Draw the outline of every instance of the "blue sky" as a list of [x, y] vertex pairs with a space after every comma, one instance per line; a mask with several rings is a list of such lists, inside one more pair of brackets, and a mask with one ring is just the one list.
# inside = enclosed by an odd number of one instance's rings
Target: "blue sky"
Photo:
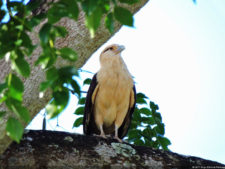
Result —
[[[143, 92], [153, 101], [158, 104], [165, 124], [166, 132], [166, 136], [171, 140], [172, 144], [169, 148], [173, 151], [182, 154], [196, 156], [220, 162], [225, 164], [225, 125], [224, 121], [225, 117], [225, 53], [225, 0], [198, 0], [196, 5], [190, 0], [176, 0], [172, 1], [164, 0], [151, 0], [142, 10], [135, 15], [135, 28], [124, 27], [95, 53], [82, 68], [96, 73], [99, 68], [99, 55], [103, 48], [109, 44], [116, 43], [125, 45], [126, 49], [122, 55], [130, 71], [135, 78], [137, 91]], [[77, 105], [75, 96], [71, 96], [71, 101], [64, 113], [58, 117], [59, 127], [56, 126], [56, 120], [52, 120], [48, 121], [48, 129], [64, 130], [74, 132], [82, 132], [82, 129], [72, 129], [73, 122], [76, 118], [73, 113]], [[43, 117], [42, 111], [29, 126], [31, 128], [40, 129]], [[87, 76], [91, 77], [91, 74], [81, 73], [83, 79]]]

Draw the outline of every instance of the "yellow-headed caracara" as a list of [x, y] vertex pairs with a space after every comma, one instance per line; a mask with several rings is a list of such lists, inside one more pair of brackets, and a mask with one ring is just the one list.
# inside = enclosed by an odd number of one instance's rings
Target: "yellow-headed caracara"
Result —
[[101, 67], [99, 71], [95, 74], [91, 82], [87, 95], [85, 105], [84, 115], [83, 126], [84, 133], [88, 135], [95, 134], [99, 135], [105, 138], [109, 134], [114, 134], [116, 139], [121, 142], [121, 140], [127, 133], [131, 122], [132, 114], [134, 111], [136, 99], [136, 95], [135, 86], [131, 75], [128, 70], [126, 65], [123, 60], [121, 56], [121, 52], [125, 49], [124, 46], [116, 45], [112, 45], [103, 50], [100, 56], [100, 61]]

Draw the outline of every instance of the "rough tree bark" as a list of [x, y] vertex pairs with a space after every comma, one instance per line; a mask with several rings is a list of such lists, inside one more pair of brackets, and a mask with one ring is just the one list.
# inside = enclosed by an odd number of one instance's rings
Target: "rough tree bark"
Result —
[[[84, 13], [80, 12], [78, 21], [76, 22], [72, 20], [67, 18], [63, 18], [58, 24], [66, 27], [69, 33], [67, 37], [63, 39], [58, 39], [56, 43], [57, 47], [62, 47], [67, 46], [72, 48], [76, 50], [79, 55], [79, 60], [75, 63], [68, 62], [59, 58], [56, 64], [58, 66], [73, 65], [79, 68], [82, 66], [91, 55], [94, 52], [112, 36], [104, 26], [103, 21], [96, 34], [95, 38], [91, 39], [88, 31], [85, 26], [84, 19]], [[33, 53], [31, 57], [27, 58], [27, 59], [30, 64], [32, 69], [30, 77], [28, 79], [24, 79], [24, 84], [25, 90], [23, 100], [24, 98], [24, 104], [28, 109], [32, 118], [46, 105], [51, 98], [50, 91], [46, 92], [43, 98], [39, 99], [39, 84], [46, 79], [43, 70], [39, 67], [35, 67], [34, 64], [38, 57], [41, 52], [40, 45]], [[6, 116], [0, 121], [0, 154], [6, 149], [11, 142], [5, 131], [6, 122], [8, 117], [14, 115], [9, 111]], [[5, 76], [10, 72], [10, 65], [4, 59], [0, 59], [0, 84], [4, 81]], [[137, 4], [130, 6], [125, 6], [133, 13], [137, 12], [149, 0], [140, 0]], [[38, 32], [43, 24], [42, 23], [34, 29], [30, 36], [34, 44], [38, 44]], [[46, 11], [46, 4], [42, 4], [42, 6], [35, 12], [42, 11]], [[115, 23], [115, 33], [119, 30], [121, 26], [119, 23]], [[0, 106], [0, 111], [8, 111], [4, 104]], [[50, 0], [44, 0], [46, 2]]]
[[154, 169], [167, 169], [171, 168], [175, 169], [180, 168], [180, 169], [191, 168], [225, 168], [225, 165], [215, 162], [191, 156], [186, 156], [167, 151], [153, 149], [148, 147], [131, 145], [126, 143], [119, 143], [112, 139], [105, 139], [95, 136], [87, 136], [63, 132], [49, 131], [45, 131], [41, 130], [37, 131], [31, 130], [25, 134], [20, 144], [13, 142], [8, 148], [0, 157], [0, 169], [12, 169], [10, 168], [23, 169], [56, 169], [61, 168], [65, 169], [94, 168], [110, 168], [115, 169], [119, 168]]

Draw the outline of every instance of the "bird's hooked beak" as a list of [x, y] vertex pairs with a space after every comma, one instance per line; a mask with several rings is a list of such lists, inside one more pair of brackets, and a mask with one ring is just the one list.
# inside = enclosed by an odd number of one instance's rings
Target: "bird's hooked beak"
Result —
[[121, 45], [119, 45], [117, 49], [118, 54], [119, 53], [122, 52], [125, 48], [125, 46]]

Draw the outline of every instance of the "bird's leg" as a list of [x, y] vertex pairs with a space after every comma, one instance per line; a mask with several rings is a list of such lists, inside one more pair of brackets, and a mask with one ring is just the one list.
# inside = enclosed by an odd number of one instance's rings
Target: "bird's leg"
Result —
[[100, 137], [102, 137], [106, 139], [106, 136], [103, 129], [103, 125], [102, 123], [99, 127], [100, 131]]
[[118, 136], [118, 128], [119, 128], [116, 124], [115, 127], [115, 134], [114, 138], [120, 142], [121, 144], [122, 142], [122, 141]]

